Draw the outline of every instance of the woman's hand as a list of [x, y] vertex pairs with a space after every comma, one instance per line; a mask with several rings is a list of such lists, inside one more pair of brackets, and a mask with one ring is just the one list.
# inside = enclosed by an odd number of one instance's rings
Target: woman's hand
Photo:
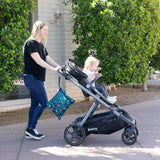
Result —
[[58, 65], [55, 69], [57, 71], [63, 68], [61, 67], [63, 66]]

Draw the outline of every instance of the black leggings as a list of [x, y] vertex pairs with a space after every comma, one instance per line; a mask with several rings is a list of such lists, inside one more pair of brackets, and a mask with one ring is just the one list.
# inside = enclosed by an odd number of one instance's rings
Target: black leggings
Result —
[[109, 95], [107, 90], [104, 84], [99, 84], [95, 86], [96, 88], [103, 96], [107, 98], [108, 96]]

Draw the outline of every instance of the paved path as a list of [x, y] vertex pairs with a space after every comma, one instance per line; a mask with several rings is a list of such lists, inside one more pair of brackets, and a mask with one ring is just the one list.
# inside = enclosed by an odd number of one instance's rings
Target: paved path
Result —
[[128, 106], [122, 107], [125, 109], [132, 115], [137, 118], [139, 132], [138, 141], [134, 145], [128, 146], [123, 143], [121, 139], [121, 134], [123, 130], [114, 133], [110, 135], [91, 135], [85, 138], [85, 142], [81, 145], [76, 147], [72, 147], [65, 143], [63, 137], [63, 133], [66, 126], [71, 123], [71, 122], [80, 115], [64, 116], [60, 122], [57, 118], [53, 118], [44, 120], [40, 120], [38, 126], [39, 131], [46, 134], [48, 136], [41, 141], [28, 140], [24, 138], [24, 132], [27, 124], [25, 123], [18, 124], [5, 126], [0, 127], [0, 160], [76, 160], [139, 160], [160, 160], [160, 100], [155, 100], [142, 103], [134, 104]]

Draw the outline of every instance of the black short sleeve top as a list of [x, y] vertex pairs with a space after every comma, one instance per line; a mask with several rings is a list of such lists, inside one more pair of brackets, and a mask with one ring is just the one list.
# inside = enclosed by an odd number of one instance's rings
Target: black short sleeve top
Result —
[[31, 53], [38, 52], [41, 58], [45, 61], [46, 61], [46, 57], [48, 54], [47, 50], [46, 49], [43, 44], [44, 43], [40, 43], [34, 40], [29, 40], [25, 43], [24, 50], [24, 74], [31, 74], [41, 81], [45, 81], [46, 69], [37, 64], [31, 56]]

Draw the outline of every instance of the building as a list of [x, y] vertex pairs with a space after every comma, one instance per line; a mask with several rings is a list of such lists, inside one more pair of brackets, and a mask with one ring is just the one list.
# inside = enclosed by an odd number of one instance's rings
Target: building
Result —
[[[50, 55], [55, 61], [61, 65], [63, 65], [67, 59], [72, 57], [71, 53], [75, 48], [76, 47], [72, 42], [72, 25], [71, 21], [72, 17], [71, 13], [71, 9], [69, 5], [65, 6], [63, 3], [64, 0], [37, 0], [37, 8], [35, 12], [31, 14], [31, 24], [30, 22], [31, 28], [33, 23], [37, 20], [41, 20], [46, 22], [48, 26], [48, 32], [47, 49]], [[55, 72], [47, 70], [46, 80], [45, 84], [48, 96], [48, 100], [49, 99], [54, 96], [58, 88], [58, 78], [59, 74]], [[61, 84], [62, 88], [66, 90], [67, 94], [77, 101], [81, 100], [84, 98], [81, 92], [81, 90], [70, 82], [65, 80], [64, 78], [61, 78]], [[28, 99], [20, 99], [4, 101], [0, 101], [0, 108], [2, 107], [17, 106], [24, 107], [29, 106], [30, 100], [30, 99], [26, 98]], [[27, 91], [23, 88], [25, 87], [20, 86], [18, 93], [20, 95]]]

